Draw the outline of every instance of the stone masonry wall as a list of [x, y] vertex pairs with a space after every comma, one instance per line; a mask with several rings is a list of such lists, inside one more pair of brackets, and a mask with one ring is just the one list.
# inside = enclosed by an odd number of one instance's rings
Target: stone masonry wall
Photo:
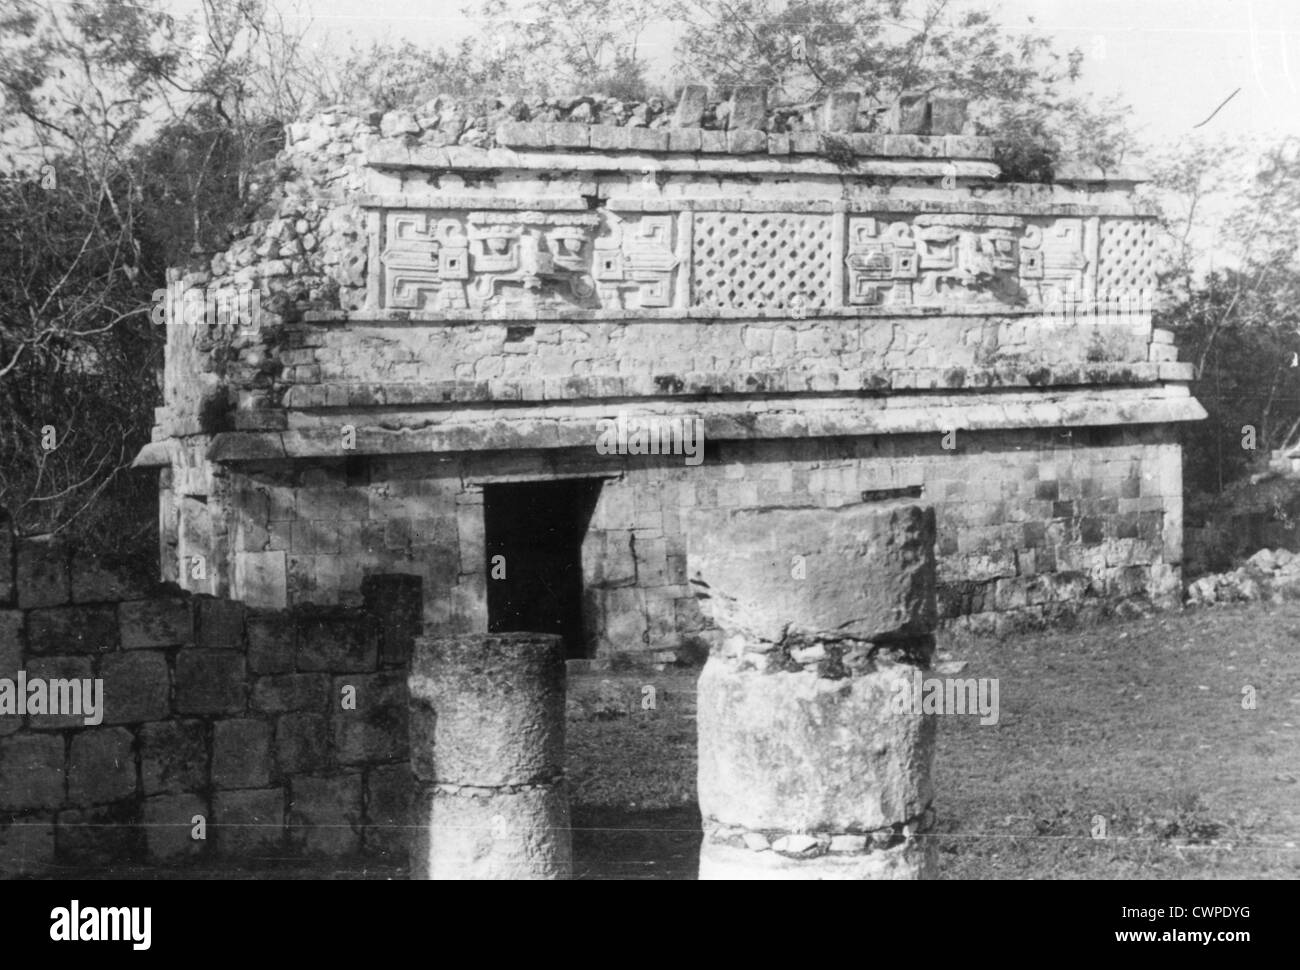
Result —
[[[371, 580], [365, 609], [257, 611], [236, 603], [140, 583], [41, 540], [12, 541], [0, 527], [0, 677], [103, 679], [102, 722], [89, 727], [82, 716], [0, 714], [0, 878], [141, 864], [176, 865], [360, 854], [404, 865], [410, 778], [407, 750], [406, 666], [418, 622], [418, 588], [403, 576]], [[195, 816], [203, 816], [206, 838], [194, 839]], [[355, 706], [344, 703], [348, 687], [355, 688]]]
[[[586, 476], [605, 481], [582, 551], [588, 652], [650, 651], [662, 663], [712, 636], [684, 584], [682, 515], [696, 508], [847, 505], [880, 488], [921, 487], [937, 518], [940, 617], [957, 628], [1003, 629], [1125, 603], [1176, 599], [1183, 539], [1178, 423], [1203, 418], [1170, 333], [1151, 326], [1158, 268], [1153, 211], [1136, 189], [1141, 174], [1060, 163], [1051, 185], [1002, 182], [990, 137], [972, 133], [959, 98], [908, 96], [884, 119], [847, 91], [795, 112], [769, 105], [763, 90], [737, 87], [724, 102], [689, 84], [677, 104], [621, 105], [600, 97], [549, 103], [444, 98], [381, 116], [334, 110], [287, 127], [285, 149], [263, 175], [267, 202], [224, 251], [169, 272], [165, 397], [152, 440], [136, 461], [161, 473], [162, 576], [188, 589], [274, 610], [304, 604], [357, 606], [367, 576], [397, 572], [421, 577], [428, 634], [450, 636], [488, 632], [483, 486]], [[616, 417], [699, 421], [708, 447], [701, 465], [597, 454], [601, 425]], [[222, 294], [247, 298], [249, 318], [221, 321]]]
[[[920, 486], [936, 513], [939, 617], [959, 630], [997, 632], [1115, 608], [1128, 599], [1166, 605], [1180, 597], [1181, 526], [1181, 452], [1167, 428], [1150, 427], [957, 432], [954, 449], [945, 449], [940, 435], [710, 443], [702, 465], [689, 467], [679, 459], [597, 455], [593, 449], [537, 454], [375, 457], [292, 466], [284, 462], [244, 466], [231, 473], [231, 526], [236, 548], [260, 550], [234, 554], [235, 596], [250, 601], [359, 605], [366, 575], [396, 572], [420, 576], [424, 591], [424, 620], [428, 628], [462, 635], [487, 628], [483, 484], [594, 476], [604, 480], [582, 549], [588, 649], [592, 655], [650, 651], [659, 663], [697, 654], [712, 633], [686, 583], [684, 516], [694, 510], [767, 507], [836, 507], [860, 502], [864, 491]], [[280, 586], [263, 585], [267, 576], [281, 577]]]

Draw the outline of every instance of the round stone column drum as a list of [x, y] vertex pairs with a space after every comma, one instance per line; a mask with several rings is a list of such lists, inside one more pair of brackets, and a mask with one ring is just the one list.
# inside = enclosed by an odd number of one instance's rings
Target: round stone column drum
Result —
[[935, 620], [933, 508], [899, 500], [837, 508], [727, 510], [696, 513], [689, 525], [688, 558], [691, 581], [722, 634], [710, 656], [698, 684], [699, 801], [705, 829], [699, 873], [701, 879], [918, 879], [933, 875], [931, 764], [934, 744], [934, 719], [899, 712], [894, 700], [931, 661]]
[[416, 829], [411, 859], [411, 879], [566, 879], [571, 875], [571, 837], [568, 798], [564, 782], [565, 656], [561, 637], [541, 634], [507, 633], [417, 639], [410, 674], [412, 764], [416, 783]]

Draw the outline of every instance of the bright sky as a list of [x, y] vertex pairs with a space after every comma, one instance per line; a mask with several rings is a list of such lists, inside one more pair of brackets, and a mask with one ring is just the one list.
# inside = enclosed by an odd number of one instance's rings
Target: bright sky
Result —
[[[958, 3], [998, 7], [1005, 25], [1047, 32], [1062, 50], [1077, 46], [1085, 52], [1085, 85], [1100, 93], [1119, 93], [1134, 107], [1136, 123], [1152, 143], [1171, 142], [1186, 136], [1236, 90], [1241, 89], [1199, 133], [1231, 138], [1270, 134], [1300, 134], [1300, 4], [1293, 0], [987, 0], [954, 0]], [[437, 45], [450, 43], [484, 26], [462, 16], [468, 0], [301, 0], [271, 0], [280, 10], [305, 12], [330, 45], [390, 37]], [[665, 73], [671, 65], [676, 25], [667, 21], [653, 25], [642, 50]]]

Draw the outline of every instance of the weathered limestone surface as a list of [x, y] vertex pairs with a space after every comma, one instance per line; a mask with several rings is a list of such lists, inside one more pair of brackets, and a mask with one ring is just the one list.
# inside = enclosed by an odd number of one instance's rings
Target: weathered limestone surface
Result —
[[[779, 508], [741, 509], [726, 515], [697, 518], [688, 535], [692, 580], [708, 599], [712, 618], [723, 631], [773, 643], [788, 637], [834, 636], [869, 641], [926, 634], [934, 628], [934, 510], [908, 504], [865, 515], [861, 506], [794, 512]], [[714, 591], [703, 576], [726, 576], [725, 585]], [[792, 519], [799, 528], [791, 532]]]
[[[833, 511], [785, 508], [765, 511], [759, 525], [751, 512], [702, 513], [692, 517], [688, 558], [692, 580], [725, 641], [708, 659], [698, 684], [699, 794], [705, 832], [699, 877], [711, 879], [780, 878], [823, 879], [925, 878], [935, 865], [924, 836], [932, 824], [930, 767], [934, 743], [933, 719], [896, 715], [891, 703], [897, 682], [928, 666], [934, 642], [934, 510], [912, 503], [895, 501], [842, 507]], [[825, 544], [824, 555], [804, 553]]]
[[[887, 483], [923, 487], [937, 514], [940, 619], [978, 629], [1004, 629], [1135, 600], [1167, 602], [1178, 585], [1182, 505], [1176, 425], [1205, 415], [1186, 390], [1192, 374], [1166, 332], [1153, 330], [1154, 215], [1134, 193], [1136, 173], [1087, 171], [1064, 162], [1051, 186], [1000, 183], [990, 139], [969, 134], [960, 98], [909, 95], [886, 131], [871, 129], [854, 96], [838, 91], [823, 106], [780, 106], [747, 89], [726, 100], [689, 85], [676, 104], [584, 97], [536, 101], [443, 98], [378, 117], [333, 110], [289, 127], [284, 151], [264, 174], [269, 202], [226, 251], [173, 274], [158, 308], [169, 327], [164, 406], [140, 463], [160, 468], [163, 575], [189, 589], [273, 609], [304, 603], [355, 605], [368, 574], [399, 571], [422, 576], [425, 620], [447, 635], [485, 630], [482, 484], [606, 474], [604, 525], [582, 546], [591, 652], [676, 651], [717, 637], [685, 587], [683, 514], [695, 508], [754, 508], [792, 503], [833, 509]], [[602, 423], [618, 412], [704, 421], [709, 458], [696, 469], [594, 453]], [[226, 325], [197, 325], [231, 293], [244, 300]]]
[[933, 797], [928, 768], [933, 752], [934, 728], [932, 719], [893, 715], [889, 704], [897, 678], [911, 675], [911, 666], [891, 666], [876, 672], [831, 679], [810, 670], [764, 674], [742, 671], [730, 658], [713, 658], [707, 663], [699, 682], [701, 810], [704, 816], [750, 830], [781, 830], [789, 832], [870, 832], [921, 816]]
[[[69, 550], [58, 541], [21, 539], [11, 543], [19, 574], [0, 601], [0, 678], [11, 682], [0, 715], [0, 879], [51, 874], [58, 866], [82, 869], [211, 861], [215, 853], [229, 860], [364, 856], [382, 866], [406, 861], [411, 781], [403, 643], [415, 635], [422, 595], [411, 576], [371, 576], [363, 608], [253, 611], [241, 603], [179, 592]], [[80, 712], [40, 713], [14, 709], [12, 683], [22, 674], [49, 687], [49, 703], [80, 703]]]
[[554, 779], [564, 771], [564, 742], [565, 666], [555, 638], [525, 634], [504, 634], [443, 639], [417, 639], [410, 680], [411, 697], [432, 711], [432, 716], [421, 716], [413, 729], [433, 731], [431, 736], [420, 735], [420, 751], [415, 757], [434, 759], [422, 768], [420, 777], [487, 787], [530, 784]]
[[412, 763], [417, 783], [417, 834], [412, 848], [411, 877], [417, 879], [565, 879], [571, 872], [571, 842], [567, 794], [564, 783], [564, 653], [561, 638], [537, 634], [492, 634], [454, 638], [417, 638], [410, 675]]

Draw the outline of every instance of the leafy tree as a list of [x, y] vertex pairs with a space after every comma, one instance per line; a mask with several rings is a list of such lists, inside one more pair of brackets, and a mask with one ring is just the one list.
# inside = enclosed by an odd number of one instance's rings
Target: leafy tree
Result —
[[[1300, 440], [1300, 242], [1294, 216], [1300, 209], [1300, 143], [1289, 140], [1262, 149], [1194, 140], [1158, 161], [1153, 170], [1167, 234], [1167, 265], [1161, 279], [1166, 298], [1156, 322], [1175, 330], [1186, 357], [1195, 363], [1194, 393], [1208, 411], [1208, 419], [1185, 428], [1186, 480], [1200, 490], [1218, 491], [1259, 465], [1271, 450], [1295, 446]], [[1196, 230], [1212, 224], [1213, 233]]]
[[158, 3], [115, 0], [50, 8], [18, 0], [0, 18], [0, 149], [8, 160], [0, 194], [0, 502], [24, 534], [64, 533], [109, 549], [148, 542], [154, 486], [147, 478], [122, 474], [150, 433], [163, 334], [150, 322], [151, 293], [162, 286], [164, 270], [189, 251], [210, 249], [225, 242], [226, 220], [240, 213], [253, 167], [283, 144], [273, 113], [292, 108], [297, 89], [284, 72], [253, 70], [291, 40], [282, 34], [269, 43], [264, 9], [258, 0], [204, 0], [197, 20], [177, 20]]

